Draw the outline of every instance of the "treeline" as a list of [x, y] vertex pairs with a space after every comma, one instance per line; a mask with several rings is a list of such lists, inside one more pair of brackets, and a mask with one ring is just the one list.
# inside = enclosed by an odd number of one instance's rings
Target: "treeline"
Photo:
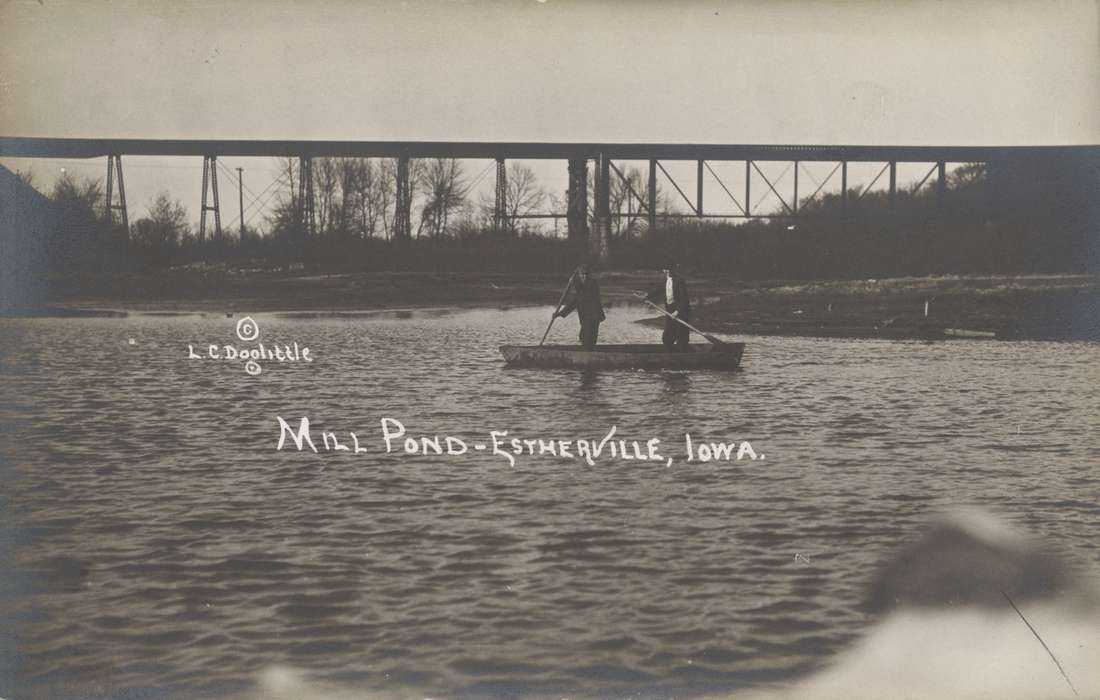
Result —
[[[506, 172], [506, 217], [497, 218], [493, 197], [473, 195], [487, 171], [473, 177], [454, 159], [410, 160], [410, 225], [407, 235], [395, 235], [396, 162], [349, 158], [313, 160], [315, 228], [311, 234], [301, 216], [298, 160], [280, 160], [281, 178], [268, 216], [257, 226], [214, 234], [210, 220], [202, 241], [182, 205], [163, 192], [127, 230], [106, 214], [102, 182], [63, 175], [50, 191], [54, 218], [43, 263], [51, 270], [131, 270], [205, 264], [249, 268], [337, 271], [411, 270], [422, 271], [548, 271], [565, 269], [585, 255], [566, 239], [563, 220], [555, 232], [529, 215], [565, 209], [564, 197], [545, 192], [529, 168], [512, 162]], [[1031, 202], [1022, 201], [1019, 192], [1035, 183], [1010, 182], [983, 165], [966, 165], [950, 173], [942, 202], [933, 186], [899, 189], [893, 197], [883, 191], [833, 193], [800, 202], [798, 216], [736, 222], [682, 218], [672, 198], [659, 191], [659, 219], [652, 231], [636, 196], [645, 192], [642, 172], [632, 168], [613, 175], [609, 267], [627, 269], [654, 267], [671, 256], [693, 271], [749, 278], [811, 278], [966, 273], [1079, 271], [1096, 267], [1095, 210], [1056, 191], [1060, 188], [1087, 192], [1087, 183], [1061, 181], [1039, 191]]]
[[1056, 183], [1050, 181], [1004, 182], [984, 164], [968, 164], [951, 171], [941, 201], [934, 186], [899, 188], [892, 198], [888, 192], [850, 190], [846, 204], [839, 191], [800, 204], [798, 217], [751, 221], [735, 227], [727, 223], [686, 220], [662, 225], [651, 235], [620, 240], [616, 253], [617, 264], [626, 268], [645, 265], [656, 251], [674, 251], [679, 261], [693, 269], [751, 279], [795, 278], [799, 279], [903, 276], [935, 274], [1081, 272], [1100, 270], [1100, 223], [1095, 198], [1089, 198], [1088, 178]]
[[[355, 158], [318, 158], [313, 160], [313, 226], [304, 215], [297, 158], [279, 159], [281, 175], [266, 214], [253, 226], [229, 225], [218, 234], [210, 215], [202, 228], [189, 220], [185, 206], [163, 191], [147, 203], [145, 215], [130, 221], [128, 229], [107, 208], [103, 181], [63, 173], [48, 193], [50, 203], [45, 231], [35, 231], [45, 255], [35, 256], [35, 264], [58, 272], [82, 269], [167, 267], [201, 262], [285, 266], [289, 264], [353, 266], [369, 251], [370, 268], [377, 268], [379, 259], [400, 269], [416, 265], [432, 244], [479, 239], [525, 241], [519, 247], [536, 258], [555, 245], [529, 216], [563, 204], [540, 186], [532, 169], [514, 162], [507, 169], [504, 218], [496, 217], [494, 198], [472, 195], [481, 178], [470, 178], [461, 161], [453, 159], [410, 160], [409, 189], [410, 226], [405, 235], [395, 234], [396, 198], [396, 162]], [[33, 177], [28, 173], [16, 173], [25, 186], [34, 187]], [[493, 251], [495, 243], [478, 247], [485, 252]]]
[[506, 173], [506, 219], [495, 220], [495, 199], [482, 194], [475, 198], [472, 192], [489, 173], [487, 169], [472, 177], [461, 160], [446, 158], [408, 160], [407, 199], [411, 223], [407, 232], [396, 226], [398, 165], [394, 159], [315, 158], [312, 162], [313, 198], [313, 232], [303, 214], [299, 162], [293, 158], [278, 159], [281, 187], [266, 221], [268, 233], [273, 237], [296, 241], [306, 239], [429, 239], [437, 241], [449, 237], [468, 237], [470, 233], [494, 227], [513, 235], [535, 231], [524, 219], [554, 203], [537, 181], [533, 171], [522, 163], [511, 162]]

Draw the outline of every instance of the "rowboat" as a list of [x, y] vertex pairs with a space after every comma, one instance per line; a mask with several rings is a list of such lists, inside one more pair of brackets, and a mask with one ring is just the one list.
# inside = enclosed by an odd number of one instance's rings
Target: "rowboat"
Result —
[[505, 345], [499, 347], [508, 367], [569, 368], [621, 369], [696, 369], [735, 370], [739, 368], [745, 343], [724, 343], [720, 345], [710, 344], [691, 344], [688, 352], [668, 352], [663, 344], [600, 345], [589, 351], [578, 345], [555, 345], [527, 346]]

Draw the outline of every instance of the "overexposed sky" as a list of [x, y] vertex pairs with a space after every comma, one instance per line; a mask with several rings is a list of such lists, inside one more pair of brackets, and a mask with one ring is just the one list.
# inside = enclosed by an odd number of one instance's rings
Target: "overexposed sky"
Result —
[[[1100, 13], [1094, 1], [983, 2], [796, 0], [770, 2], [581, 0], [263, 1], [8, 0], [0, 6], [0, 136], [456, 140], [982, 145], [1100, 143]], [[149, 195], [128, 175], [132, 207]]]
[[194, 1], [8, 0], [0, 10], [0, 134], [9, 135], [216, 138], [287, 138], [473, 140], [585, 140], [713, 142], [965, 144], [1100, 143], [1100, 16], [1095, 2], [806, 2], [658, 2], [546, 0], [379, 2], [280, 0]]

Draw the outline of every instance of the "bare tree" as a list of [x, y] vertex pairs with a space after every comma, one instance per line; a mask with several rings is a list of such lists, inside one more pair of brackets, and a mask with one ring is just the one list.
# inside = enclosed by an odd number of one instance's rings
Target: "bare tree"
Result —
[[360, 229], [364, 237], [373, 237], [384, 215], [390, 200], [390, 186], [386, 179], [384, 171], [380, 164], [373, 163], [368, 159], [363, 159], [360, 177], [357, 181], [357, 185], [360, 190], [360, 194], [358, 198], [358, 213], [360, 221]]
[[[422, 159], [413, 159], [409, 158], [409, 189], [408, 198], [410, 206], [410, 220], [412, 217], [413, 212], [422, 211], [422, 208], [418, 210], [417, 205], [417, 200], [420, 195], [425, 177], [426, 161]], [[416, 223], [414, 236], [419, 238], [425, 225], [422, 215]]]
[[[407, 199], [410, 219], [410, 228], [412, 228], [412, 214], [417, 211], [416, 202], [420, 185], [422, 184], [425, 165], [422, 159], [408, 159]], [[396, 191], [397, 175], [399, 167], [397, 159], [391, 159], [386, 162], [389, 175], [392, 179], [393, 186], [394, 218], [396, 218]], [[425, 223], [422, 216], [412, 235], [418, 238]], [[390, 225], [387, 225], [387, 230], [392, 230]]]
[[359, 182], [363, 177], [363, 159], [344, 157], [336, 159], [335, 164], [337, 175], [337, 184], [340, 192], [339, 205], [332, 214], [332, 230], [341, 236], [350, 236], [357, 233], [354, 215], [358, 207], [358, 199], [363, 195]]
[[429, 234], [432, 238], [437, 240], [447, 233], [449, 219], [453, 212], [464, 206], [469, 187], [465, 178], [461, 162], [453, 158], [435, 158], [426, 162], [421, 174], [426, 200], [422, 209], [421, 226], [427, 225]]
[[[538, 183], [536, 175], [531, 168], [520, 163], [513, 162], [507, 169], [505, 190], [506, 198], [504, 212], [506, 219], [504, 223], [505, 230], [513, 235], [518, 232], [520, 217], [536, 213], [543, 207], [547, 198], [547, 193]], [[495, 197], [491, 198], [483, 194], [480, 201], [482, 216], [487, 223], [495, 220]]]
[[635, 230], [636, 216], [648, 203], [646, 199], [646, 190], [641, 170], [636, 167], [628, 167], [620, 178], [619, 173], [613, 172], [610, 190], [611, 210], [619, 215], [615, 218], [614, 234], [620, 238], [630, 234]]
[[[318, 233], [324, 235], [345, 235], [350, 234], [352, 213], [355, 208], [361, 168], [360, 159], [348, 158], [314, 158], [312, 165], [315, 221]], [[303, 234], [305, 222], [299, 221], [299, 177], [300, 159], [293, 157], [278, 158], [282, 188], [268, 220], [276, 234], [286, 235], [292, 233]]]
[[333, 224], [332, 219], [333, 211], [338, 207], [341, 194], [339, 190], [340, 184], [337, 161], [332, 158], [315, 158], [313, 162], [313, 181], [315, 196], [315, 211], [317, 230], [319, 234], [324, 235], [332, 233]]
[[133, 243], [155, 262], [167, 263], [189, 231], [186, 208], [177, 200], [173, 200], [167, 191], [160, 191], [147, 207], [149, 215], [138, 220], [133, 226]]
[[[550, 210], [554, 212], [562, 212], [566, 210], [568, 206], [568, 195], [566, 191], [560, 195], [550, 192], [548, 196]], [[560, 234], [559, 226], [561, 221], [557, 218], [553, 218], [553, 228], [554, 236], [558, 237]]]
[[89, 215], [95, 219], [105, 215], [104, 190], [100, 181], [92, 178], [84, 178], [78, 179], [66, 171], [55, 183], [51, 195], [51, 199], [62, 208], [72, 213], [78, 212]]
[[338, 182], [340, 194], [339, 203], [332, 215], [334, 229], [344, 234], [364, 238], [374, 237], [381, 219], [385, 218], [384, 225], [389, 225], [385, 210], [392, 202], [392, 181], [387, 181], [385, 164], [376, 164], [367, 158], [340, 158], [337, 163]]
[[274, 235], [287, 238], [296, 238], [301, 232], [301, 223], [298, 219], [298, 159], [293, 157], [283, 157], [277, 159], [279, 176], [282, 186], [271, 212], [268, 216], [268, 222]]
[[374, 189], [379, 210], [382, 220], [384, 235], [388, 241], [392, 238], [392, 218], [391, 213], [395, 204], [396, 172], [396, 161], [392, 159], [386, 159], [380, 164], [379, 171], [378, 186]]
[[506, 190], [507, 194], [506, 209], [514, 232], [517, 216], [535, 213], [544, 206], [546, 198], [546, 192], [538, 183], [534, 171], [530, 168], [519, 163], [513, 163], [508, 169]]

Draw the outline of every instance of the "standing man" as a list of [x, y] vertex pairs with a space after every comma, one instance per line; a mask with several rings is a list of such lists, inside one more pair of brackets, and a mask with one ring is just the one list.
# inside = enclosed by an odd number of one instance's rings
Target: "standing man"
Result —
[[570, 287], [571, 295], [569, 300], [557, 313], [558, 317], [564, 318], [576, 308], [580, 322], [580, 330], [579, 337], [581, 345], [588, 350], [593, 349], [597, 343], [599, 324], [606, 319], [602, 305], [598, 283], [586, 264], [581, 264], [577, 268]]
[[[686, 282], [677, 272], [675, 261], [669, 261], [663, 269], [665, 277], [664, 284], [647, 295], [646, 299], [655, 304], [663, 303], [667, 312], [678, 319], [689, 321], [691, 314], [690, 302]], [[690, 352], [689, 330], [686, 326], [673, 318], [666, 315], [662, 341], [668, 351]]]

